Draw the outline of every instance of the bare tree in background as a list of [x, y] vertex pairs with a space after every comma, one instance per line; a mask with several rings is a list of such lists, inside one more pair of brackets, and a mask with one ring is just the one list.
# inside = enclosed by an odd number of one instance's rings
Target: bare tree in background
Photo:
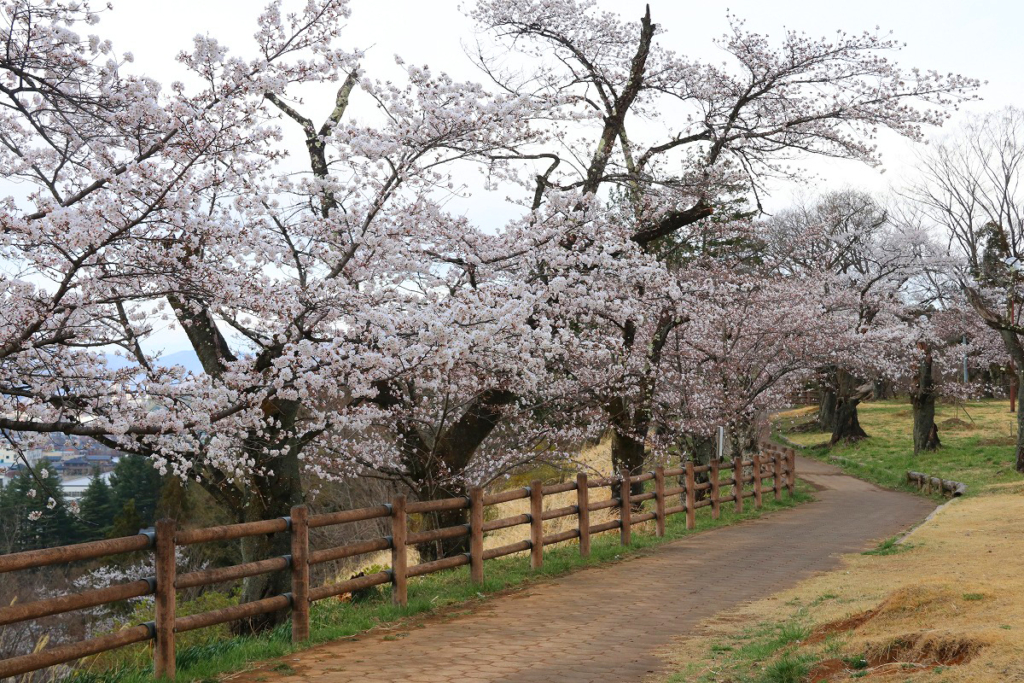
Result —
[[[1024, 109], [1009, 108], [970, 120], [957, 135], [933, 145], [919, 160], [920, 177], [906, 194], [918, 203], [931, 221], [945, 229], [950, 250], [962, 252], [966, 262], [959, 278], [970, 305], [987, 325], [998, 332], [1012, 361], [1018, 387], [1024, 377], [1024, 327], [1020, 321], [1020, 310], [1024, 295], [1024, 151]], [[1017, 419], [1016, 470], [1024, 473], [1024, 411], [1018, 406]]]

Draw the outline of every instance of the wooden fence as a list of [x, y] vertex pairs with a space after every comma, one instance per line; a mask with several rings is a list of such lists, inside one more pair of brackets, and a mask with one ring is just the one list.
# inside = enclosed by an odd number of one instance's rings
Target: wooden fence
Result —
[[[618, 529], [622, 545], [629, 545], [633, 526], [653, 519], [657, 536], [664, 536], [666, 517], [685, 512], [687, 529], [695, 526], [695, 510], [708, 505], [717, 520], [721, 504], [732, 502], [739, 513], [748, 497], [760, 508], [766, 480], [770, 480], [767, 491], [779, 501], [783, 487], [793, 494], [795, 479], [794, 450], [768, 446], [751, 460], [715, 461], [704, 467], [690, 461], [680, 468], [662, 468], [636, 476], [624, 470], [620, 475], [591, 480], [579, 473], [575, 481], [546, 485], [534, 480], [530, 486], [489, 494], [476, 487], [465, 497], [407, 503], [405, 496], [396, 496], [391, 503], [368, 508], [309, 515], [305, 506], [294, 506], [289, 517], [199, 529], [177, 529], [175, 520], [163, 519], [138, 535], [0, 556], [0, 574], [133, 552], [152, 551], [155, 555], [155, 577], [43, 600], [0, 607], [0, 626], [155, 594], [155, 620], [106, 635], [0, 661], [0, 679], [60, 664], [136, 643], [154, 641], [154, 670], [157, 678], [175, 677], [175, 634], [291, 608], [293, 642], [300, 642], [309, 638], [309, 603], [389, 582], [394, 603], [407, 604], [407, 579], [469, 564], [471, 581], [483, 582], [485, 561], [529, 550], [532, 569], [542, 567], [544, 546], [577, 539], [582, 556], [589, 555], [591, 535]], [[292, 554], [226, 567], [176, 574], [175, 547], [278, 533], [290, 533]], [[210, 585], [283, 570], [291, 571], [291, 589], [289, 593], [189, 616], [175, 617], [176, 590]], [[391, 549], [391, 569], [337, 583], [310, 587], [310, 565]], [[320, 550], [309, 549], [309, 529], [390, 517], [392, 535]], [[407, 547], [413, 544], [469, 536], [470, 552], [411, 566], [407, 564]], [[470, 524], [413, 533], [408, 532], [408, 515], [468, 508]], [[529, 539], [484, 550], [484, 533], [529, 524]], [[485, 521], [484, 508], [528, 497], [531, 513]], [[544, 496], [576, 490], [578, 496], [574, 505], [544, 510]], [[543, 521], [574, 515], [578, 518], [577, 528], [545, 535]], [[590, 503], [591, 489], [617, 486], [621, 496]], [[590, 512], [615, 508], [619, 518], [591, 526]], [[653, 490], [631, 496], [630, 485], [654, 481]], [[678, 495], [682, 504], [669, 506], [669, 498]], [[668, 488], [666, 480], [677, 477], [679, 485]], [[707, 473], [707, 481], [697, 484], [696, 475]], [[644, 511], [644, 502], [653, 500], [653, 510]], [[723, 497], [722, 487], [732, 490]]]

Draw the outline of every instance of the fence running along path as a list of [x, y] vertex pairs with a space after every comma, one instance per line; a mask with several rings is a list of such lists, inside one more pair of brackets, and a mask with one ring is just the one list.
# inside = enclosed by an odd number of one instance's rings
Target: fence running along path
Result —
[[[664, 536], [666, 517], [685, 512], [687, 529], [695, 528], [695, 510], [709, 505], [716, 520], [722, 503], [732, 503], [739, 513], [749, 497], [758, 508], [767, 492], [779, 500], [785, 487], [792, 496], [795, 484], [795, 451], [765, 444], [762, 452], [748, 460], [714, 461], [701, 467], [688, 460], [682, 468], [660, 468], [636, 476], [623, 469], [621, 475], [590, 480], [583, 472], [574, 481], [545, 485], [538, 480], [525, 487], [489, 494], [476, 487], [466, 497], [409, 502], [399, 494], [387, 505], [310, 515], [305, 506], [294, 506], [289, 517], [198, 529], [177, 529], [175, 520], [161, 518], [154, 527], [131, 536], [0, 556], [0, 574], [142, 551], [154, 552], [155, 576], [133, 582], [0, 608], [1, 626], [154, 594], [155, 620], [106, 635], [0, 660], [0, 679], [54, 666], [136, 643], [153, 641], [154, 672], [157, 678], [175, 677], [175, 634], [291, 608], [292, 642], [308, 640], [310, 633], [310, 603], [389, 582], [394, 604], [407, 605], [407, 579], [469, 564], [472, 582], [483, 582], [485, 561], [529, 550], [532, 569], [542, 567], [544, 546], [578, 539], [581, 556], [589, 556], [591, 535], [618, 529], [622, 545], [630, 545], [633, 525], [654, 520], [656, 536]], [[176, 574], [175, 547], [278, 533], [290, 533], [291, 554], [232, 566]], [[204, 586], [285, 570], [291, 573], [290, 593], [183, 617], [175, 615], [176, 590]], [[335, 583], [310, 587], [310, 565], [391, 549], [391, 569]], [[320, 550], [310, 550], [308, 529], [386, 517], [390, 518], [392, 535]], [[407, 547], [413, 544], [469, 536], [469, 552], [411, 566], [407, 564]], [[408, 515], [468, 508], [470, 524], [409, 533]], [[484, 550], [484, 533], [529, 524], [529, 539]], [[528, 498], [531, 512], [484, 522], [485, 507]], [[545, 535], [544, 520], [577, 515], [578, 527]], [[544, 510], [544, 496], [577, 491], [577, 504]], [[589, 503], [591, 489], [618, 486], [620, 496]], [[591, 526], [591, 511], [617, 509], [619, 518]], [[629, 485], [652, 481], [654, 490], [632, 496]], [[671, 496], [680, 496], [681, 505], [667, 505]], [[696, 483], [697, 474], [707, 474], [708, 482]], [[678, 486], [666, 488], [667, 480], [677, 477]], [[644, 511], [643, 503], [653, 500], [653, 510]], [[699, 501], [697, 492], [708, 491]]]
[[963, 483], [951, 480], [947, 480], [922, 473], [911, 471], [907, 471], [906, 476], [908, 484], [916, 484], [918, 488], [930, 494], [934, 491], [944, 495], [948, 493], [952, 497], [959, 497], [965, 494], [967, 489], [967, 485]]

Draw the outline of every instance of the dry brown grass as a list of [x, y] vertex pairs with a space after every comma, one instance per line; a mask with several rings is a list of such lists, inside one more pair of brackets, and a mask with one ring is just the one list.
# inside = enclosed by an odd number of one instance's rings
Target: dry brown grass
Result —
[[[809, 626], [813, 635], [787, 650], [791, 656], [812, 655], [826, 664], [812, 671], [813, 682], [858, 679], [925, 682], [989, 682], [1024, 681], [1024, 572], [1020, 571], [1024, 547], [1024, 496], [997, 493], [988, 496], [958, 500], [943, 508], [904, 541], [906, 549], [887, 555], [848, 555], [842, 568], [801, 582], [798, 586], [742, 608], [728, 620], [708, 621], [696, 635], [678, 644], [671, 655], [680, 669], [689, 673], [687, 680], [745, 680], [736, 677], [718, 678], [713, 672], [716, 654], [723, 651], [723, 644], [741, 640], [743, 629], [767, 622], [795, 622]], [[850, 664], [861, 658], [860, 668]]]

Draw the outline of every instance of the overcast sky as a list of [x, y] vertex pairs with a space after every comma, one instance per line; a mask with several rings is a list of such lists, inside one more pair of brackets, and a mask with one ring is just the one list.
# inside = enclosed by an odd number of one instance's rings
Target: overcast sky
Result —
[[[784, 29], [804, 31], [813, 37], [832, 36], [839, 28], [851, 33], [880, 27], [908, 46], [892, 57], [902, 66], [965, 74], [988, 82], [980, 91], [983, 101], [969, 104], [969, 111], [991, 111], [1010, 105], [1024, 105], [1024, 91], [1022, 31], [1024, 27], [1024, 3], [1007, 0], [857, 0], [853, 2], [823, 2], [819, 0], [732, 0], [728, 3], [655, 0], [650, 3], [653, 20], [666, 32], [659, 39], [664, 46], [689, 57], [721, 62], [728, 57], [713, 41], [727, 30], [727, 8], [746, 21], [747, 29], [780, 37]], [[183, 77], [184, 71], [172, 60], [178, 51], [190, 48], [193, 35], [207, 33], [235, 51], [250, 55], [256, 17], [264, 3], [255, 0], [114, 0], [114, 11], [105, 12], [96, 32], [113, 40], [117, 51], [131, 51], [135, 56], [134, 68], [166, 83]], [[351, 0], [352, 15], [341, 46], [370, 49], [362, 65], [370, 78], [398, 78], [393, 56], [398, 53], [407, 63], [426, 64], [460, 79], [481, 80], [481, 76], [464, 53], [464, 46], [474, 43], [473, 26], [460, 9], [458, 0]], [[769, 213], [784, 207], [796, 193], [850, 185], [882, 193], [910, 172], [914, 147], [897, 136], [883, 133], [879, 141], [885, 169], [873, 169], [858, 163], [820, 160], [807, 164], [821, 180], [798, 186], [777, 186], [764, 204]], [[643, 0], [602, 1], [604, 8], [636, 21], [644, 12]], [[318, 120], [328, 110], [334, 93], [325, 89], [321, 101], [306, 104], [312, 117]], [[173, 352], [178, 344], [170, 343], [166, 349]]]
[[[988, 81], [981, 91], [984, 101], [969, 105], [975, 111], [989, 111], [1020, 102], [1024, 87], [1024, 41], [1024, 2], [1007, 0], [857, 0], [853, 2], [823, 2], [819, 0], [732, 0], [726, 2], [651, 1], [652, 18], [667, 32], [658, 40], [676, 52], [718, 62], [727, 57], [712, 41], [727, 30], [726, 9], [747, 20], [748, 29], [777, 36], [786, 28], [804, 31], [813, 36], [829, 36], [839, 29], [853, 32], [880, 27], [908, 45], [895, 59], [903, 66], [959, 73]], [[472, 4], [455, 0], [351, 0], [352, 15], [344, 40], [352, 46], [370, 49], [364, 66], [371, 77], [394, 76], [393, 56], [397, 53], [410, 63], [431, 65], [458, 78], [479, 80], [480, 76], [464, 54], [463, 45], [474, 42], [473, 26], [458, 7]], [[116, 47], [134, 52], [138, 68], [166, 82], [182, 75], [172, 60], [177, 51], [188, 47], [196, 33], [208, 33], [236, 51], [248, 52], [261, 1], [242, 0], [114, 0], [114, 12], [106, 13], [99, 31], [114, 39]], [[901, 176], [911, 150], [900, 138], [888, 134], [880, 140], [887, 173], [852, 163], [837, 162], [813, 164], [829, 186], [850, 184], [880, 190]], [[638, 20], [645, 8], [643, 0], [602, 1], [604, 8]], [[788, 202], [788, 190], [780, 188], [772, 205]]]

